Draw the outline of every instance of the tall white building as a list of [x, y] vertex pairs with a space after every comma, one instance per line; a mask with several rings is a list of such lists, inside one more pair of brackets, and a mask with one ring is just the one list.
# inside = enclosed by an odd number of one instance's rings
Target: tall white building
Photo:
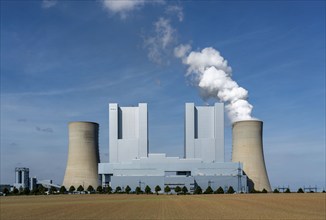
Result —
[[23, 188], [21, 189], [29, 188], [29, 168], [23, 167], [16, 167], [15, 170], [15, 180], [14, 187], [16, 187], [18, 189]]
[[148, 153], [148, 126], [147, 103], [141, 103], [136, 107], [119, 107], [117, 103], [113, 103], [109, 105], [109, 146], [110, 144], [109, 153], [109, 159], [110, 163], [126, 162], [135, 159], [143, 157], [147, 157]]
[[224, 107], [223, 103], [217, 103], [213, 106], [195, 106], [194, 103], [186, 103], [185, 122], [185, 144], [184, 148], [185, 152], [185, 158], [199, 158], [206, 162], [224, 162]]

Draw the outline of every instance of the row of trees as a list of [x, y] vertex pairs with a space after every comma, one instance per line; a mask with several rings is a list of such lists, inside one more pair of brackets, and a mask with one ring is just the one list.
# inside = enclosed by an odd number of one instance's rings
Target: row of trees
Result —
[[[73, 193], [77, 192], [80, 193], [85, 192], [84, 187], [80, 185], [77, 189], [72, 185], [68, 190], [63, 185], [59, 190], [53, 186], [48, 189], [40, 185], [36, 189], [30, 190], [27, 188], [24, 189], [20, 188], [21, 189], [14, 188], [12, 192], [11, 192], [6, 188], [3, 189], [2, 193], [6, 195], [33, 195], [56, 194], [60, 194]], [[152, 190], [147, 184], [143, 191], [138, 185], [133, 192], [128, 184], [123, 190], [120, 186], [117, 186], [114, 191], [110, 186], [106, 187], [99, 186], [95, 189], [91, 185], [87, 187], [86, 191], [90, 193], [97, 193], [101, 194], [104, 193], [108, 194], [115, 193], [127, 193], [127, 194], [131, 193], [142, 194], [144, 193], [149, 194], [153, 194]], [[200, 186], [196, 186], [193, 193], [196, 194], [232, 194], [236, 192], [231, 185], [226, 191], [221, 186], [214, 191], [209, 185], [204, 192]], [[178, 194], [187, 194], [189, 189], [185, 186], [181, 187], [177, 185], [173, 190], [167, 185], [164, 189], [164, 191], [167, 195], [173, 191]], [[266, 188], [261, 191], [253, 190], [249, 193], [267, 193]], [[161, 190], [161, 188], [158, 184], [154, 189], [155, 193], [158, 194]], [[297, 193], [304, 193], [303, 189], [299, 187]], [[283, 193], [292, 193], [288, 187]], [[275, 189], [272, 193], [280, 193], [279, 189]]]

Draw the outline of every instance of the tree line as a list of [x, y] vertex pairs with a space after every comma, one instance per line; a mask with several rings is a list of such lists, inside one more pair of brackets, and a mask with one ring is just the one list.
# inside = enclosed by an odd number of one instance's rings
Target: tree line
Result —
[[[128, 184], [124, 189], [119, 186], [113, 189], [109, 186], [105, 187], [99, 186], [95, 189], [90, 185], [85, 189], [81, 184], [77, 189], [73, 186], [70, 186], [67, 190], [65, 186], [62, 186], [58, 189], [54, 187], [46, 188], [42, 185], [39, 185], [38, 187], [32, 190], [28, 188], [22, 188], [18, 189], [14, 187], [12, 191], [7, 188], [2, 189], [2, 193], [5, 195], [35, 195], [58, 194], [79, 194], [86, 193], [95, 194], [93, 193], [102, 194], [113, 194], [111, 193], [120, 194], [131, 194], [129, 193], [138, 194], [153, 194], [155, 192], [158, 195], [162, 188], [158, 185], [154, 188], [154, 192], [152, 190], [150, 186], [146, 185], [143, 191], [140, 186], [136, 187], [133, 192], [131, 188]], [[236, 193], [232, 186], [224, 190], [221, 186], [214, 191], [209, 185], [204, 192], [200, 186], [196, 186], [194, 189], [193, 194], [231, 194]], [[164, 193], [167, 194], [175, 193], [178, 194], [190, 194], [188, 188], [185, 186], [181, 187], [177, 186], [171, 189], [168, 184], [164, 189]], [[248, 193], [268, 193], [266, 189], [260, 191], [253, 189]], [[297, 193], [304, 193], [303, 189], [299, 187]], [[290, 189], [288, 188], [282, 192], [285, 193], [291, 193]], [[279, 189], [275, 189], [272, 193], [280, 193]], [[325, 193], [325, 190], [322, 191]]]

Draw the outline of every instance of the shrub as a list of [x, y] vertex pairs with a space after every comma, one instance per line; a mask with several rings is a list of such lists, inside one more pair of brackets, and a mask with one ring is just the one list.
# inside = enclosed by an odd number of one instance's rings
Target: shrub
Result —
[[212, 190], [211, 186], [208, 186], [204, 193], [205, 194], [212, 194], [213, 192], [213, 188]]
[[222, 187], [220, 187], [213, 193], [218, 194], [224, 194], [224, 191]]
[[102, 192], [103, 194], [103, 187], [101, 185], [97, 187], [96, 191], [101, 194]]
[[128, 195], [130, 193], [131, 189], [128, 184], [125, 189], [125, 191]]
[[112, 192], [112, 187], [108, 186], [105, 188], [105, 192], [109, 194], [113, 193]]
[[232, 194], [236, 192], [235, 191], [232, 186], [230, 186], [227, 191], [228, 194]]
[[158, 184], [155, 188], [155, 191], [158, 196], [158, 192], [161, 191], [161, 188]]
[[13, 193], [13, 194], [17, 195], [19, 192], [19, 190], [15, 187], [14, 186]]
[[30, 193], [30, 189], [28, 188], [24, 188], [23, 193], [25, 195], [29, 195]]
[[135, 191], [137, 195], [141, 193], [142, 192], [140, 187], [138, 187], [140, 186], [136, 187]]
[[301, 188], [299, 188], [297, 192], [298, 193], [304, 193], [303, 189]]
[[288, 188], [287, 188], [284, 193], [291, 193], [290, 189]]
[[145, 188], [145, 193], [148, 194], [152, 193], [151, 192], [151, 189], [147, 184]]
[[186, 194], [188, 191], [187, 187], [185, 186], [183, 186], [182, 190], [183, 194]]
[[77, 189], [77, 191], [81, 192], [84, 191], [84, 187], [80, 185]]
[[178, 186], [173, 190], [177, 193], [181, 192], [181, 190], [180, 186]]
[[117, 186], [115, 190], [115, 193], [117, 193], [121, 192], [121, 187], [119, 186]]
[[273, 193], [279, 193], [279, 190], [278, 189], [274, 189]]
[[61, 186], [59, 190], [59, 191], [61, 194], [65, 194], [67, 191], [65, 187], [66, 186]]
[[200, 186], [197, 186], [194, 191], [194, 194], [202, 194], [202, 190]]
[[167, 185], [164, 189], [165, 194], [166, 193], [169, 193], [171, 190], [169, 186]]
[[4, 188], [2, 192], [4, 193], [2, 194], [7, 194], [5, 195], [9, 194], [9, 189], [8, 188]]
[[268, 193], [266, 189], [264, 188], [262, 191], [262, 193]]
[[69, 192], [74, 192], [76, 190], [74, 186], [72, 186], [69, 188]]

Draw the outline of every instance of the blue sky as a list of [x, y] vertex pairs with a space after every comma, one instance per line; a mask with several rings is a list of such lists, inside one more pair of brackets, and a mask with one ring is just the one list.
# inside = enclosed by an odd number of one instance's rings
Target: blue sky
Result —
[[[252, 116], [264, 120], [264, 150], [266, 164], [272, 188], [289, 185], [293, 189], [310, 185], [325, 188], [325, 1], [159, 1], [117, 2], [89, 1], [16, 1], [1, 1], [1, 183], [14, 183], [14, 167], [19, 166], [29, 167], [31, 176], [36, 176], [40, 179], [52, 179], [59, 184], [63, 181], [68, 149], [68, 121], [93, 121], [100, 124], [100, 155], [103, 162], [108, 161], [108, 103], [116, 102], [123, 106], [136, 105], [140, 102], [148, 102], [150, 152], [166, 152], [168, 156], [183, 156], [184, 102], [194, 102], [198, 105], [205, 105], [206, 101], [202, 101], [197, 87], [190, 77], [186, 77], [187, 67], [172, 53], [179, 44], [190, 44], [193, 51], [199, 51], [207, 47], [212, 47], [218, 50], [232, 68], [232, 79], [249, 92], [249, 100], [253, 107]], [[231, 121], [226, 117], [225, 134], [226, 161], [231, 159]]]

